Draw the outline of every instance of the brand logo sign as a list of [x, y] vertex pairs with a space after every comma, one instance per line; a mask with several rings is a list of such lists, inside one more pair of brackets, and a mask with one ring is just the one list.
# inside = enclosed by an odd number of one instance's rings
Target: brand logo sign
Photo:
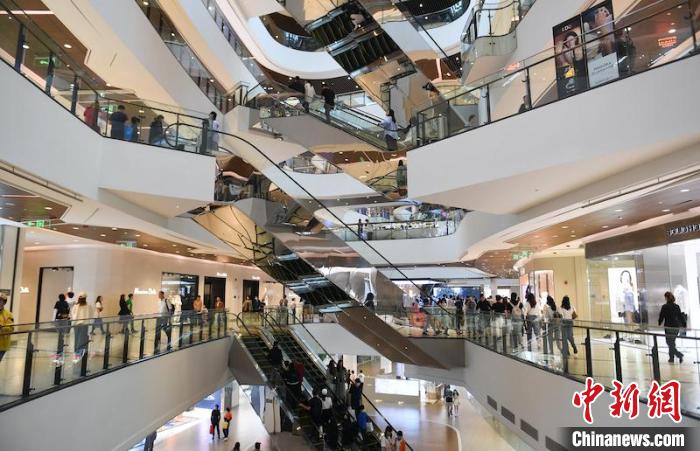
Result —
[[670, 228], [668, 232], [669, 237], [671, 237], [693, 233], [697, 233], [700, 232], [700, 223], [694, 223], [696, 224], [691, 224], [678, 226]]

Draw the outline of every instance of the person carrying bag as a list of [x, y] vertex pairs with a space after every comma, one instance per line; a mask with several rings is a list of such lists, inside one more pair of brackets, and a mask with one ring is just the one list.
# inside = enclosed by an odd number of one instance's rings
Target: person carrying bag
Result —
[[398, 138], [399, 140], [398, 130], [399, 128], [396, 122], [394, 110], [390, 109], [386, 116], [380, 125], [384, 130], [384, 137], [389, 151], [393, 151], [397, 150], [398, 146]]

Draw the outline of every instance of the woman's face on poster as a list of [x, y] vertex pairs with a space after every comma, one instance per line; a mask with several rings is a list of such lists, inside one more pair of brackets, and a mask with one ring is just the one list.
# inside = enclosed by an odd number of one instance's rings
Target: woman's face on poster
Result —
[[596, 9], [594, 13], [594, 19], [593, 28], [599, 28], [611, 22], [612, 16], [607, 8], [608, 7], [601, 7]]

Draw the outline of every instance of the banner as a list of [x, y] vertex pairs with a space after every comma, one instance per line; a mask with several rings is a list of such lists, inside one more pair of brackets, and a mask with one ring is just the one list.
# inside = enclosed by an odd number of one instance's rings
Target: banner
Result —
[[619, 77], [618, 58], [614, 33], [613, 10], [612, 0], [606, 0], [601, 3], [584, 11], [581, 15], [585, 41], [588, 78], [588, 83], [591, 88]]
[[577, 16], [553, 27], [553, 37], [554, 47], [556, 55], [555, 58], [558, 98], [564, 98], [587, 89], [586, 64], [585, 66], [584, 52], [582, 38], [581, 16]]

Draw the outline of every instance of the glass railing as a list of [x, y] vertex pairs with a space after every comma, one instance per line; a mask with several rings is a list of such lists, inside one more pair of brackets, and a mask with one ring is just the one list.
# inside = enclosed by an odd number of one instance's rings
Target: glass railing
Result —
[[461, 38], [463, 45], [472, 45], [478, 38], [487, 37], [505, 36], [512, 32], [517, 26], [520, 21], [529, 10], [536, 0], [506, 0], [499, 3], [491, 2], [487, 3], [483, 0], [479, 0], [473, 9]]
[[396, 221], [363, 223], [361, 226], [357, 225], [351, 227], [353, 231], [349, 231], [344, 228], [331, 228], [330, 230], [345, 241], [376, 240], [394, 240], [409, 239], [432, 238], [450, 235], [455, 233], [464, 215], [463, 210], [456, 210], [449, 212], [448, 217], [444, 219], [412, 221]]
[[417, 140], [421, 145], [471, 130], [483, 125], [537, 108], [612, 82], [694, 55], [698, 50], [696, 31], [700, 22], [698, 15], [691, 12], [698, 10], [698, 0], [661, 0], [655, 4], [657, 10], [651, 14], [648, 7], [580, 36], [571, 34], [567, 41], [557, 41], [556, 50], [541, 58], [528, 59], [527, 65], [515, 64], [484, 79], [477, 84], [417, 113]]
[[296, 50], [305, 51], [317, 51], [323, 47], [314, 37], [307, 35], [306, 36], [293, 33], [283, 29], [275, 22], [274, 16], [270, 15], [261, 17], [261, 20], [270, 35], [279, 43], [285, 46]]
[[295, 156], [283, 162], [282, 167], [290, 170], [296, 172], [308, 174], [335, 174], [344, 172], [340, 168], [322, 157], [311, 152], [306, 152], [306, 153]]
[[[207, 145], [213, 144], [202, 139], [202, 126], [207, 119], [205, 114], [146, 100], [138, 100], [133, 94], [126, 95], [120, 90], [99, 90], [92, 87], [91, 76], [82, 71], [80, 63], [74, 61], [54, 42], [24, 15], [15, 16], [7, 6], [12, 5], [5, 0], [0, 0], [0, 8], [4, 10], [2, 39], [0, 43], [0, 56], [5, 63], [61, 106], [96, 132], [105, 137], [185, 151], [207, 154], [211, 153]], [[188, 124], [196, 127], [171, 127], [172, 124]]]
[[[672, 380], [680, 381], [682, 389], [681, 406], [685, 414], [698, 418], [697, 406], [700, 401], [700, 365], [700, 330], [639, 324], [609, 323], [562, 319], [560, 313], [546, 318], [542, 316], [516, 316], [496, 313], [492, 310], [480, 312], [475, 307], [457, 310], [453, 307], [435, 306], [421, 306], [414, 304], [412, 308], [398, 308], [392, 311], [376, 311], [377, 315], [405, 336], [415, 338], [437, 337], [468, 340], [493, 351], [551, 372], [581, 381], [590, 376], [610, 389], [614, 381], [636, 382], [642, 392], [646, 392], [653, 380], [662, 384]], [[308, 323], [337, 322], [332, 306], [318, 308], [304, 306], [305, 314], [294, 320]], [[674, 345], [674, 353], [668, 343]]]
[[136, 0], [137, 4], [170, 51], [190, 77], [218, 110], [225, 114], [236, 106], [234, 99], [215, 78], [198, 57], [184, 38], [179, 32], [167, 15], [163, 10], [157, 0], [144, 1]]
[[[427, 29], [436, 28], [453, 22], [459, 18], [468, 10], [470, 0], [455, 0], [452, 5], [440, 10], [422, 13], [413, 6], [406, 6], [399, 2], [395, 2], [394, 6], [400, 11], [402, 10], [403, 14], [397, 14], [397, 10], [393, 8], [384, 8], [374, 13], [374, 16], [378, 23], [382, 24], [392, 22], [398, 22], [407, 20], [405, 16], [411, 16], [422, 28]], [[422, 3], [418, 9], [423, 9]], [[425, 4], [429, 7], [429, 2]]]
[[58, 390], [124, 367], [199, 344], [208, 342], [229, 336], [227, 312], [211, 310], [202, 314], [184, 312], [173, 315], [154, 315], [66, 320], [3, 327], [0, 331], [0, 341], [8, 343], [0, 360], [0, 411], [47, 393]]

